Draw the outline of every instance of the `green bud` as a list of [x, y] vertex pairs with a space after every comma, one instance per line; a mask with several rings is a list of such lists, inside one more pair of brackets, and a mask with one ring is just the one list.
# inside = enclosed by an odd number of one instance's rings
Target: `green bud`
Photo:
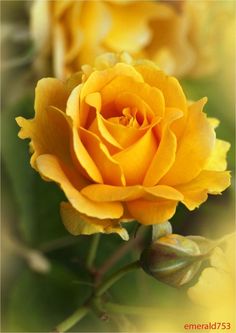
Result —
[[140, 262], [143, 269], [150, 275], [151, 275], [158, 280], [163, 282], [172, 286], [178, 287], [190, 281], [197, 272], [199, 270], [203, 257], [197, 244], [192, 240], [183, 236], [175, 234], [169, 234], [159, 238], [150, 245], [150, 247], [146, 248], [141, 255]]

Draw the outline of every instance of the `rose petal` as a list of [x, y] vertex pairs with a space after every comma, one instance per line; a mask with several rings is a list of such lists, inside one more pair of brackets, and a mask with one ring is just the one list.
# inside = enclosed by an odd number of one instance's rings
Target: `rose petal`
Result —
[[66, 85], [61, 81], [57, 79], [51, 78], [44, 78], [40, 80], [39, 80], [36, 87], [35, 92], [35, 105], [34, 103], [35, 111], [35, 116], [38, 120], [39, 119], [44, 116], [43, 115], [44, 111], [50, 106], [54, 106], [63, 111], [66, 109], [66, 105], [68, 97], [68, 92], [66, 88]]
[[102, 122], [103, 122], [107, 129], [115, 140], [118, 142], [123, 149], [127, 148], [133, 144], [145, 134], [149, 128], [148, 127], [144, 128], [128, 127], [125, 126], [111, 121], [112, 120], [107, 120], [102, 117], [101, 118]]
[[135, 81], [140, 82], [144, 82], [142, 75], [137, 71], [134, 68], [134, 67], [124, 63], [117, 63], [114, 67], [110, 68], [100, 71], [93, 71], [84, 84], [83, 87], [81, 94], [81, 100], [84, 100], [85, 97], [90, 94], [96, 92], [100, 92], [108, 83], [112, 81], [115, 77], [124, 75], [124, 76], [133, 78]]
[[161, 198], [178, 201], [183, 199], [183, 195], [180, 192], [173, 188], [168, 186], [162, 185], [156, 185], [158, 186], [150, 187], [144, 187], [145, 192], [146, 192], [152, 195], [150, 196], [153, 200], [153, 197]]
[[122, 170], [118, 162], [111, 157], [105, 145], [101, 141], [98, 136], [91, 132], [80, 127], [80, 136], [83, 143], [92, 159], [95, 163], [99, 169], [103, 179], [105, 183], [113, 185], [125, 185], [125, 178]]
[[176, 185], [188, 182], [199, 174], [206, 164], [208, 159], [212, 152], [215, 142], [215, 133], [212, 127], [207, 120], [206, 115], [201, 111], [206, 101], [207, 100], [203, 98], [189, 107], [189, 116], [184, 133], [178, 142], [178, 145], [175, 162], [168, 172], [160, 181], [161, 184]]
[[95, 108], [97, 112], [100, 112], [101, 110], [102, 105], [101, 94], [98, 92], [93, 92], [95, 93], [88, 94], [85, 99], [86, 103], [91, 106]]
[[81, 91], [80, 97], [81, 109], [83, 109], [83, 113], [80, 114], [81, 126], [85, 126], [88, 114], [88, 110], [84, 110], [85, 99], [87, 95], [88, 95], [95, 92], [101, 92], [102, 89], [111, 81], [118, 75], [124, 75], [128, 77], [132, 77], [135, 81], [143, 82], [143, 78], [142, 77], [133, 67], [123, 63], [119, 63], [114, 66], [114, 67], [101, 71], [94, 71], [85, 82]]
[[82, 194], [92, 200], [99, 202], [110, 201], [120, 201], [133, 200], [139, 198], [143, 196], [145, 192], [143, 187], [138, 185], [134, 186], [124, 186], [126, 187], [119, 186], [115, 186], [99, 184], [93, 184], [95, 185], [90, 185], [84, 188], [81, 192]]
[[177, 203], [176, 201], [161, 199], [154, 201], [149, 201], [141, 199], [136, 200], [128, 202], [126, 204], [129, 211], [132, 216], [141, 223], [146, 225], [153, 224], [162, 223], [170, 219], [174, 214], [176, 209]]
[[[110, 12], [105, 2], [99, 1], [83, 1], [82, 4], [83, 5], [81, 15], [77, 19], [80, 23], [83, 34], [83, 46], [80, 51], [79, 57], [77, 56], [80, 64], [92, 64], [96, 56], [106, 51], [102, 45], [102, 41], [104, 37], [110, 29], [112, 23], [111, 16]], [[78, 1], [74, 1], [75, 3]]]
[[74, 88], [71, 93], [68, 99], [66, 109], [66, 114], [71, 117], [71, 118], [73, 122], [74, 126], [79, 127], [79, 113], [80, 109], [79, 100], [82, 87], [82, 84], [80, 84]]
[[216, 118], [209, 117], [208, 120], [209, 121], [211, 125], [214, 129], [218, 127], [220, 123], [220, 121]]
[[143, 64], [138, 64], [134, 66], [137, 71], [141, 74], [144, 80], [148, 84], [153, 87], [157, 87], [163, 94], [165, 101], [166, 107], [177, 108], [184, 112], [187, 108], [187, 103], [186, 98], [181, 86], [176, 78], [167, 75], [152, 64], [147, 65]]
[[227, 167], [227, 162], [226, 157], [227, 153], [230, 148], [230, 143], [227, 142], [222, 140], [216, 139], [215, 147], [214, 148], [205, 168], [206, 170], [225, 171]]
[[108, 130], [104, 123], [103, 119], [99, 113], [97, 111], [96, 113], [96, 117], [94, 121], [89, 128], [89, 130], [99, 136], [99, 137], [105, 144], [109, 150], [110, 144], [114, 149], [111, 151], [116, 152], [122, 150], [122, 146], [117, 141], [111, 134]]
[[227, 188], [230, 184], [230, 173], [227, 171], [223, 172], [219, 171], [211, 171], [203, 170], [197, 177], [188, 183], [174, 187], [184, 195], [184, 200], [182, 200], [183, 204], [190, 210], [192, 210], [199, 206], [202, 203], [207, 200], [207, 193], [212, 194], [219, 194]]
[[86, 149], [83, 144], [79, 136], [77, 128], [73, 128], [73, 141], [74, 161], [77, 166], [78, 162], [79, 164], [83, 169], [86, 174], [95, 182], [99, 183], [103, 183], [103, 179], [98, 167], [96, 165]]
[[[143, 82], [139, 82], [132, 78], [125, 75], [120, 75], [115, 78], [101, 90], [101, 94], [103, 102], [103, 110], [106, 110], [109, 105], [115, 101], [120, 94], [128, 92], [132, 94], [137, 95], [142, 98], [145, 103], [148, 104], [154, 115], [157, 116], [162, 117], [164, 113], [165, 103], [162, 92], [155, 87], [150, 86]], [[109, 116], [105, 115], [102, 110], [102, 114], [106, 119]], [[115, 114], [110, 114], [109, 117], [117, 115]]]
[[113, 157], [119, 164], [121, 166], [124, 173], [127, 184], [128, 185], [142, 184], [144, 177], [152, 159], [156, 151], [158, 146], [157, 141], [154, 134], [153, 134], [152, 130], [148, 130], [148, 131], [141, 139], [131, 146], [117, 154], [113, 155]]
[[182, 112], [178, 110], [166, 108], [166, 112], [165, 123], [159, 146], [151, 162], [144, 179], [143, 186], [152, 186], [156, 185], [159, 181], [167, 172], [174, 163], [177, 144], [176, 138], [171, 129], [172, 123], [177, 119], [182, 116]]
[[144, 187], [139, 185], [133, 186], [126, 186], [126, 187], [106, 185], [102, 184], [93, 184], [95, 185], [90, 185], [82, 189], [81, 193], [90, 199], [94, 201], [100, 202], [113, 201], [126, 201], [135, 200], [139, 198], [144, 197], [147, 199], [153, 200], [156, 198], [162, 198], [174, 200], [183, 200], [183, 195], [175, 189], [164, 185], [160, 185], [153, 187]]
[[112, 26], [107, 36], [105, 37], [104, 42], [107, 47], [115, 52], [120, 52], [120, 50], [125, 50], [128, 52], [137, 52], [150, 42], [152, 35], [151, 31], [148, 24], [150, 20], [154, 18], [157, 8], [155, 3], [149, 2], [142, 3], [136, 2], [135, 4], [131, 4], [127, 6], [117, 6], [115, 7], [111, 6], [110, 8], [112, 12]]
[[52, 155], [42, 155], [37, 158], [37, 166], [40, 173], [47, 178], [59, 184], [72, 206], [79, 212], [85, 215], [101, 219], [114, 218], [120, 218], [123, 213], [123, 208], [121, 204], [116, 202], [110, 203], [98, 203], [91, 201], [85, 197], [79, 192], [77, 183], [79, 175], [74, 170], [69, 167]]
[[153, 64], [148, 63], [148, 64], [142, 63], [144, 64], [138, 64], [134, 66], [139, 73], [143, 76], [145, 82], [151, 86], [156, 87], [161, 90], [164, 97], [166, 107], [171, 108], [175, 108], [181, 110], [183, 113], [183, 117], [178, 120], [173, 127], [173, 130], [177, 137], [180, 137], [184, 129], [187, 119], [188, 111], [186, 98], [181, 86], [176, 78], [171, 76], [167, 76], [165, 73], [160, 70]]
[[[30, 138], [31, 140], [31, 146], [34, 152], [31, 158], [31, 166], [36, 169], [35, 160], [39, 155], [44, 154], [53, 154], [57, 156], [64, 161], [71, 161], [70, 152], [68, 148], [70, 145], [70, 140], [71, 130], [68, 119], [66, 119], [65, 113], [54, 107], [49, 107], [48, 105], [51, 101], [47, 99], [47, 95], [45, 94], [44, 98], [42, 98], [42, 103], [39, 103], [39, 97], [37, 98], [35, 103], [36, 111], [35, 118], [28, 120], [21, 117], [16, 118], [18, 125], [22, 127], [18, 135], [21, 139]], [[62, 106], [62, 103], [60, 103], [60, 98], [58, 98], [58, 103], [54, 103]], [[60, 90], [54, 89], [57, 92], [62, 91]], [[50, 84], [48, 89], [50, 92]], [[55, 97], [52, 93], [52, 97], [56, 98]], [[52, 104], [54, 101], [52, 98]], [[42, 97], [40, 93], [39, 95]], [[37, 97], [37, 91], [36, 94]]]
[[[115, 98], [114, 103], [114, 107], [117, 112], [116, 116], [120, 116], [124, 115], [124, 110], [127, 109], [131, 110], [136, 110], [136, 112], [133, 111], [133, 115], [139, 128], [146, 127], [154, 121], [156, 122], [162, 119], [162, 113], [158, 115], [154, 113], [153, 104], [146, 101], [137, 94], [133, 92], [129, 91], [125, 91], [118, 94]], [[104, 111], [105, 107], [103, 107], [103, 115], [107, 118], [114, 118], [112, 112], [108, 110]], [[143, 97], [149, 97], [144, 94]]]
[[89, 217], [85, 215], [81, 214], [76, 210], [73, 207], [70, 203], [62, 202], [60, 207], [60, 211], [63, 223], [68, 231], [73, 235], [77, 236], [82, 234], [84, 235], [88, 235], [96, 233], [105, 233], [109, 234], [112, 233], [116, 233], [120, 235], [124, 240], [128, 240], [129, 236], [126, 229], [122, 228], [117, 221], [105, 219], [106, 220], [101, 220]]
[[165, 60], [171, 61], [172, 63], [170, 74], [174, 72], [177, 77], [185, 75], [190, 71], [195, 64], [196, 60], [196, 51], [193, 47], [191, 37], [189, 39], [190, 31], [190, 24], [191, 19], [188, 14], [183, 11], [180, 15], [172, 6], [165, 6], [172, 9], [172, 13], [170, 12], [168, 17], [164, 19], [158, 19], [152, 22], [153, 38], [150, 44], [147, 49], [147, 53], [152, 60], [166, 72], [169, 68], [169, 63], [160, 58], [163, 54], [162, 52], [164, 48], [169, 52], [169, 57]]

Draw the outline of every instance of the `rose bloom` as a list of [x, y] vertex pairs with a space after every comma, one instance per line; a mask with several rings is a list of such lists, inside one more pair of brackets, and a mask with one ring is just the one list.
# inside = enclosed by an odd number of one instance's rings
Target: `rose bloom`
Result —
[[76, 71], [85, 63], [93, 64], [96, 57], [105, 52], [117, 52], [126, 51], [136, 58], [144, 58], [152, 60], [168, 74], [179, 76], [199, 76], [208, 74], [216, 69], [216, 57], [223, 32], [222, 25], [217, 23], [220, 16], [224, 15], [225, 10], [223, 5], [218, 7], [210, 1], [99, 1], [46, 1], [36, 0], [32, 6], [31, 17], [31, 27], [32, 37], [39, 52], [37, 66], [41, 67], [47, 57], [51, 55], [55, 75], [60, 78], [64, 78]]
[[174, 215], [178, 202], [182, 202], [188, 209], [193, 210], [207, 199], [207, 194], [218, 194], [230, 185], [230, 175], [226, 168], [225, 154], [229, 148], [229, 143], [215, 139], [214, 127], [218, 124], [216, 119], [208, 119], [202, 111], [207, 98], [194, 102], [188, 102], [177, 79], [166, 75], [150, 61], [134, 61], [127, 53], [119, 55], [109, 54], [101, 56], [96, 60], [95, 69], [88, 65], [82, 66], [82, 72], [77, 73], [65, 82], [52, 78], [45, 78], [39, 81], [36, 88], [35, 107], [35, 118], [28, 120], [18, 116], [17, 122], [21, 128], [19, 138], [31, 138], [30, 146], [32, 151], [31, 164], [41, 175], [46, 180], [58, 183], [68, 199], [68, 203], [61, 203], [61, 213], [64, 224], [72, 234], [100, 232], [118, 232], [123, 238], [127, 238], [127, 232], [119, 226], [122, 221], [136, 220], [145, 225], [162, 223]]

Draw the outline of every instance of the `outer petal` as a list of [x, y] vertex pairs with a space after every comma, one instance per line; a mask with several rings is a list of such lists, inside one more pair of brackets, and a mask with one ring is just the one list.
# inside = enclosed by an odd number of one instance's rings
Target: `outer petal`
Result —
[[138, 199], [144, 197], [151, 200], [156, 200], [156, 198], [162, 198], [174, 200], [179, 200], [183, 199], [182, 194], [173, 188], [164, 185], [160, 185], [153, 187], [144, 187], [139, 185], [122, 187], [120, 186], [115, 186], [99, 184], [93, 184], [95, 185], [90, 185], [84, 188], [81, 193], [90, 199], [94, 201], [102, 202], [111, 201], [129, 201]]
[[76, 236], [82, 234], [88, 235], [100, 232], [109, 234], [112, 233], [118, 233], [124, 240], [128, 240], [129, 236], [126, 229], [122, 228], [117, 221], [105, 219], [106, 220], [101, 220], [89, 217], [85, 215], [81, 214], [76, 210], [73, 207], [70, 203], [62, 202], [60, 209], [62, 220], [66, 228], [71, 234]]
[[57, 79], [51, 78], [44, 78], [40, 80], [39, 80], [35, 90], [35, 106], [34, 104], [36, 117], [38, 119], [43, 116], [43, 114], [47, 108], [47, 107], [52, 106], [56, 107], [61, 110], [65, 110], [68, 97], [68, 92], [66, 88], [66, 85], [61, 81]]
[[139, 199], [138, 200], [127, 202], [127, 207], [131, 215], [137, 220], [141, 223], [146, 225], [153, 224], [162, 223], [171, 218], [174, 214], [176, 209], [177, 203], [177, 201], [176, 201], [161, 199], [154, 201], [150, 201]]
[[176, 186], [175, 188], [184, 195], [184, 200], [181, 200], [188, 209], [192, 210], [199, 206], [202, 203], [207, 200], [207, 194], [219, 194], [227, 188], [230, 184], [230, 173], [227, 171], [222, 172], [218, 171], [210, 171], [204, 170], [194, 179], [190, 182], [182, 185]]
[[226, 170], [227, 166], [226, 156], [228, 151], [230, 148], [230, 143], [227, 142], [222, 140], [216, 139], [215, 147], [214, 148], [209, 160], [208, 161], [206, 166], [205, 167], [206, 170], [222, 171]]
[[36, 115], [34, 119], [28, 120], [21, 117], [16, 118], [18, 125], [22, 127], [18, 135], [21, 139], [30, 138], [31, 140], [31, 145], [34, 152], [31, 158], [31, 163], [32, 167], [37, 169], [36, 166], [35, 161], [38, 156], [42, 154], [52, 154], [57, 156], [64, 161], [71, 161], [70, 151], [69, 149], [70, 145], [70, 141], [71, 129], [64, 113], [58, 109], [53, 107], [49, 107], [45, 106], [45, 108], [36, 108]]
[[212, 152], [215, 142], [215, 133], [212, 127], [207, 120], [206, 115], [201, 110], [205, 103], [205, 99], [201, 99], [201, 100], [191, 105], [189, 109], [189, 118], [184, 132], [181, 138], [179, 139], [175, 162], [169, 171], [160, 181], [161, 184], [174, 185], [178, 185], [182, 183], [186, 183], [197, 176], [205, 166]]
[[51, 155], [42, 155], [37, 158], [37, 166], [39, 171], [42, 175], [55, 182], [59, 184], [70, 202], [75, 209], [79, 212], [86, 215], [97, 218], [101, 219], [114, 218], [120, 218], [123, 213], [123, 206], [119, 203], [96, 203], [91, 201], [82, 195], [81, 195], [76, 185], [78, 174], [71, 169], [61, 161], [58, 160], [55, 156]]
[[209, 117], [208, 120], [211, 125], [214, 129], [218, 127], [220, 123], [220, 121], [216, 118]]

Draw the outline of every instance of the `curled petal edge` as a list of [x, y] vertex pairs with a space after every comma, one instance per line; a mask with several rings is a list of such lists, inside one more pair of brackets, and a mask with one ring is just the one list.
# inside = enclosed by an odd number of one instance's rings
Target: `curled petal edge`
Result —
[[116, 233], [124, 240], [128, 240], [129, 236], [127, 230], [120, 226], [119, 222], [112, 220], [107, 219], [103, 220], [95, 219], [97, 218], [92, 218], [80, 213], [76, 210], [75, 210], [71, 204], [66, 202], [62, 202], [60, 206], [60, 211], [62, 220], [65, 227], [71, 234], [75, 236], [82, 235], [90, 235], [96, 233], [104, 233], [108, 234], [112, 233]]

